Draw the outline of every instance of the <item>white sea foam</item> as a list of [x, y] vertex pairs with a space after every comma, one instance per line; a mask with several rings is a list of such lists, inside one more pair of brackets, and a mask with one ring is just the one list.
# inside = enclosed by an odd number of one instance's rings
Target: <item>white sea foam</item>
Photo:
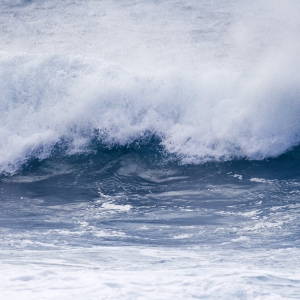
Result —
[[[0, 265], [2, 270], [0, 285], [3, 297], [11, 299], [54, 299], [62, 297], [66, 299], [165, 299], [187, 299], [191, 298], [220, 299], [263, 299], [295, 299], [299, 297], [299, 264], [296, 258], [300, 251], [296, 249], [273, 250], [266, 253], [252, 252], [246, 255], [241, 251], [227, 254], [207, 251], [200, 249], [169, 249], [163, 248], [149, 249], [138, 247], [95, 247], [94, 249], [40, 252], [28, 251], [24, 254], [15, 252], [11, 253], [2, 252], [4, 264]], [[248, 241], [241, 237], [233, 242], [243, 242]]]
[[237, 0], [229, 4], [222, 1], [208, 4], [204, 1], [187, 1], [174, 4], [166, 2], [89, 1], [84, 4], [70, 0], [64, 1], [6, 1], [0, 4], [1, 21], [0, 86], [1, 93], [0, 110], [0, 172], [14, 172], [31, 157], [42, 159], [48, 157], [56, 143], [63, 139], [68, 140], [70, 153], [87, 151], [86, 147], [96, 130], [106, 144], [126, 145], [150, 132], [158, 136], [167, 151], [176, 155], [185, 163], [199, 163], [211, 160], [225, 160], [240, 157], [260, 159], [279, 155], [300, 143], [300, 100], [299, 21], [296, 12], [300, 3], [290, 0], [283, 5], [280, 1], [254, 1], [250, 4], [241, 5]]
[[115, 210], [124, 211], [128, 211], [132, 208], [131, 205], [118, 205], [111, 203], [103, 203], [101, 207], [102, 209], [109, 210]]
[[250, 178], [250, 180], [251, 182], [264, 183], [266, 182], [266, 180], [262, 178]]

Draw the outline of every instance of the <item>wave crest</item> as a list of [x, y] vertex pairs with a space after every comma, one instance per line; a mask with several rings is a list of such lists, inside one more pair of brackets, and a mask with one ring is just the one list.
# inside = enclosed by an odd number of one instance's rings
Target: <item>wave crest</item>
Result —
[[137, 72], [97, 59], [86, 59], [79, 57], [69, 57], [58, 55], [12, 55], [1, 53], [0, 87], [2, 92], [0, 107], [1, 114], [0, 123], [1, 138], [0, 145], [0, 172], [14, 172], [31, 157], [43, 159], [49, 156], [54, 146], [63, 139], [69, 141], [69, 153], [86, 151], [96, 132], [99, 139], [108, 146], [117, 145], [127, 145], [151, 133], [158, 137], [166, 151], [175, 155], [184, 163], [200, 163], [213, 160], [227, 160], [235, 158], [260, 159], [277, 156], [300, 143], [300, 86], [296, 83], [300, 81], [300, 69], [294, 62], [281, 59], [278, 65], [272, 64], [273, 72], [269, 72], [270, 66], [265, 65], [251, 74], [245, 74], [228, 70], [216, 69], [204, 72], [196, 71], [188, 73], [183, 70], [171, 69], [153, 73]]

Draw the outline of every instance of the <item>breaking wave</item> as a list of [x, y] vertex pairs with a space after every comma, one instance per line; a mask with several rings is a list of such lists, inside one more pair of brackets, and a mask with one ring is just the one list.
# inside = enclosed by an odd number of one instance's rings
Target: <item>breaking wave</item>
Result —
[[[64, 20], [64, 27], [54, 23], [38, 29], [44, 34], [33, 27], [25, 27], [18, 23], [10, 28], [12, 34], [18, 35], [18, 45], [3, 31], [2, 38], [4, 51], [0, 51], [0, 173], [14, 173], [31, 159], [44, 159], [50, 156], [54, 148], [63, 143], [67, 155], [91, 151], [91, 142], [96, 139], [107, 147], [128, 146], [137, 141], [144, 143], [152, 136], [159, 140], [165, 152], [174, 156], [184, 164], [197, 164], [209, 161], [223, 161], [242, 158], [256, 160], [277, 156], [300, 144], [300, 71], [298, 32], [299, 24], [298, 17], [292, 14], [298, 4], [294, 0], [283, 6], [276, 0], [270, 7], [268, 2], [247, 4], [249, 10], [235, 2], [228, 7], [221, 1], [219, 5], [189, 1], [191, 6], [147, 3], [147, 14], [142, 14], [143, 5], [136, 3], [132, 6], [116, 2], [94, 3], [93, 14], [85, 14], [87, 8], [68, 0], [65, 5], [77, 8], [73, 12], [60, 10], [58, 4], [52, 6], [46, 1], [16, 1], [16, 5], [11, 5], [7, 2], [2, 3], [1, 10], [12, 13], [3, 14], [3, 22], [12, 22], [11, 16], [25, 9], [29, 14], [18, 15], [24, 18], [47, 18], [54, 13]], [[94, 22], [93, 17], [115, 25], [99, 31], [96, 25], [84, 33], [78, 30], [79, 22]], [[141, 24], [132, 36], [124, 40], [122, 32], [134, 32], [138, 20]], [[68, 36], [68, 30], [77, 34], [75, 47], [71, 42], [74, 38]], [[31, 39], [23, 40], [29, 29], [32, 35]], [[83, 18], [75, 18], [75, 12]]]

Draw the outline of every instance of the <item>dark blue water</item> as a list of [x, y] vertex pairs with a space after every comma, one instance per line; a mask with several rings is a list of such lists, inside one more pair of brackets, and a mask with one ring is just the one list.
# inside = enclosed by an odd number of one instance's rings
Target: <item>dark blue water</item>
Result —
[[88, 299], [300, 299], [300, 271], [299, 223], [300, 207], [300, 79], [299, 0], [278, 1], [260, 0], [247, 1], [201, 0], [168, 1], [94, 0], [1, 0], [0, 8], [0, 299]]
[[[83, 245], [90, 247], [94, 245], [148, 245], [169, 246], [206, 244], [212, 246], [227, 242], [241, 235], [250, 239], [245, 243], [241, 243], [241, 247], [252, 248], [263, 247], [270, 248], [299, 247], [299, 225], [298, 220], [299, 204], [300, 152], [299, 147], [277, 158], [260, 161], [238, 160], [197, 165], [181, 165], [179, 161], [164, 152], [156, 140], [147, 144], [110, 148], [97, 144], [90, 148], [92, 153], [68, 156], [57, 150], [50, 158], [42, 161], [33, 160], [15, 175], [1, 176], [1, 214], [0, 225], [5, 231], [15, 234], [27, 231], [36, 238], [49, 230], [67, 230], [74, 233], [82, 227], [82, 223], [87, 224], [84, 232], [75, 238], [56, 237], [56, 244]], [[95, 232], [102, 230], [113, 231], [123, 230], [123, 235], [95, 237]], [[38, 238], [45, 241], [54, 237], [46, 235]], [[143, 226], [148, 229], [142, 231]]]

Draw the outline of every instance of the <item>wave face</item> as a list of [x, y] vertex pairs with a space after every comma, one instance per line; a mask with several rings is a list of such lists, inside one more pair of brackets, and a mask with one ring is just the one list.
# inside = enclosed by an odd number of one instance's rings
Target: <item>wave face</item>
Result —
[[253, 1], [249, 4], [241, 4], [238, 0], [229, 4], [224, 1], [209, 3], [202, 1], [167, 2], [91, 1], [85, 4], [70, 0], [63, 3], [56, 1], [4, 1], [1, 5], [0, 38], [2, 42], [0, 57], [0, 173], [14, 173], [30, 160], [48, 158], [57, 146], [64, 148], [66, 155], [92, 151], [91, 143], [96, 139], [106, 147], [131, 145], [135, 143], [147, 143], [151, 135], [156, 137], [166, 152], [176, 157], [184, 164], [195, 164], [211, 161], [222, 161], [242, 158], [257, 160], [277, 156], [300, 144], [300, 62], [298, 57], [300, 41], [299, 36], [300, 22], [296, 14], [300, 4], [296, 1], [287, 1], [284, 5], [279, 1]]
[[300, 0], [212, 0], [0, 0], [0, 291], [3, 299], [125, 299], [208, 299], [300, 299], [300, 118], [300, 35]]

